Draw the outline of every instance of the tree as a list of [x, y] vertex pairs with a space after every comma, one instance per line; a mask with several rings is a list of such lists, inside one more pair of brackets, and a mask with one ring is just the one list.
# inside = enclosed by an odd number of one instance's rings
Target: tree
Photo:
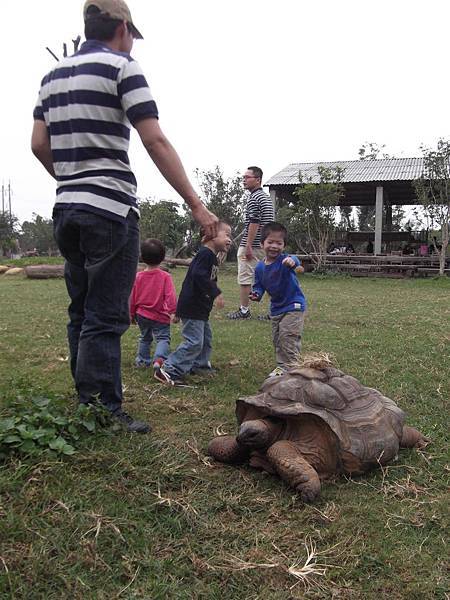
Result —
[[[220, 219], [224, 220], [230, 224], [235, 239], [240, 236], [244, 229], [245, 191], [242, 185], [242, 177], [238, 172], [232, 177], [226, 178], [218, 164], [214, 169], [208, 170], [202, 170], [196, 169], [195, 173], [207, 208], [215, 214]], [[234, 247], [228, 254], [228, 259], [231, 260], [235, 258], [237, 250], [237, 243]]]
[[386, 146], [384, 144], [380, 146], [376, 143], [372, 142], [364, 142], [358, 151], [359, 159], [362, 160], [375, 160], [379, 158], [386, 159], [395, 158], [384, 152], [380, 158], [380, 155]]
[[20, 242], [22, 250], [30, 250], [36, 248], [39, 254], [47, 253], [49, 256], [53, 253], [57, 251], [57, 245], [54, 239], [53, 230], [53, 224], [52, 219], [47, 219], [39, 215], [33, 213], [32, 217], [32, 221], [24, 221], [21, 226], [22, 232], [20, 239]]
[[405, 218], [406, 214], [403, 206], [399, 205], [394, 205], [392, 208], [392, 228], [391, 226], [392, 231], [400, 231], [404, 223]]
[[418, 198], [423, 203], [425, 212], [432, 222], [437, 223], [441, 231], [441, 244], [439, 249], [434, 238], [435, 252], [439, 251], [439, 274], [443, 277], [445, 266], [447, 249], [449, 244], [450, 206], [450, 141], [440, 138], [437, 143], [436, 149], [421, 147], [423, 158], [423, 172], [420, 178], [415, 181], [415, 187]]
[[13, 251], [18, 249], [17, 239], [19, 232], [19, 223], [17, 218], [15, 215], [5, 212], [0, 214], [0, 249], [3, 255], [7, 256]]
[[166, 200], [156, 201], [147, 198], [138, 202], [141, 215], [140, 221], [141, 239], [157, 238], [169, 249], [175, 254], [175, 250], [184, 244], [188, 224], [186, 216], [179, 213], [179, 207], [175, 202]]
[[325, 261], [327, 248], [334, 235], [336, 224], [337, 205], [344, 192], [343, 187], [340, 182], [342, 175], [342, 169], [319, 166], [318, 171], [320, 182], [313, 184], [310, 177], [305, 181], [301, 172], [299, 174], [300, 185], [294, 192], [298, 200], [279, 210], [278, 219], [287, 227], [289, 237], [294, 240], [298, 249], [305, 253], [311, 253], [317, 271], [320, 269]]
[[340, 228], [346, 231], [355, 231], [355, 226], [354, 219], [352, 215], [353, 207], [351, 206], [339, 206], [340, 218], [340, 222], [339, 224]]
[[[379, 144], [372, 142], [364, 142], [358, 151], [359, 160], [376, 160], [380, 158], [386, 159], [394, 157], [382, 151], [386, 148], [384, 144], [380, 146]], [[369, 230], [373, 231], [375, 228], [375, 206], [366, 206], [365, 205], [357, 207], [358, 227], [360, 231]]]

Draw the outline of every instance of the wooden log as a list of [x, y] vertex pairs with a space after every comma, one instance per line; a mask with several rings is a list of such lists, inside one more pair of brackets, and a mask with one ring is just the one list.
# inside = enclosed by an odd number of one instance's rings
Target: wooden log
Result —
[[6, 271], [4, 273], [5, 276], [10, 276], [17, 275], [22, 273], [24, 269], [19, 267], [14, 267], [10, 268]]
[[168, 257], [170, 258], [165, 258], [163, 262], [170, 266], [172, 265], [179, 266], [189, 266], [192, 260], [191, 258], [187, 259], [172, 258]]
[[[64, 277], [64, 264], [49, 265], [44, 264], [42, 265], [34, 265], [25, 267], [26, 276], [31, 279], [39, 279], [62, 278]], [[168, 258], [164, 260], [163, 265], [172, 266], [189, 266], [192, 259], [176, 259]], [[139, 263], [138, 270], [142, 270], [147, 266], [143, 263]]]
[[25, 267], [25, 273], [28, 278], [33, 279], [41, 279], [60, 278], [64, 277], [64, 264], [60, 264], [48, 265], [45, 264], [41, 265], [34, 265]]
[[[168, 270], [168, 267], [184, 266], [188, 267], [193, 259], [188, 259], [165, 258], [160, 267], [164, 270]], [[137, 270], [142, 271], [146, 269], [147, 264], [139, 262]]]

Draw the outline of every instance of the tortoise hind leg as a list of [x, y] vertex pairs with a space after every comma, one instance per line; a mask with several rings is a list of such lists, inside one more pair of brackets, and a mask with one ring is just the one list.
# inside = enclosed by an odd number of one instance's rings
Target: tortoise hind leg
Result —
[[300, 493], [301, 499], [305, 502], [312, 502], [320, 493], [321, 486], [319, 477], [316, 471], [305, 459], [298, 448], [292, 442], [286, 441], [278, 441], [267, 450], [267, 456], [280, 477]]
[[227, 436], [220, 436], [212, 439], [208, 446], [207, 454], [213, 457], [217, 461], [226, 463], [235, 464], [242, 463], [249, 457], [250, 451], [238, 443], [235, 436], [225, 435]]
[[426, 447], [430, 440], [424, 436], [416, 429], [408, 426], [404, 426], [400, 443], [400, 447], [407, 448], [422, 448]]

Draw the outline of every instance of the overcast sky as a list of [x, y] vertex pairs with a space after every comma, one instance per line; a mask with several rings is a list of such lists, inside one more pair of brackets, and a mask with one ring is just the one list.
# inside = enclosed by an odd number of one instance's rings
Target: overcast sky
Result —
[[[388, 152], [397, 156], [420, 156], [419, 144], [434, 145], [438, 137], [449, 137], [449, 44], [450, 2], [446, 0], [378, 0], [374, 2], [359, 0], [269, 0], [190, 0], [128, 0], [133, 20], [146, 39], [136, 42], [132, 54], [141, 64], [159, 108], [161, 126], [179, 153], [190, 177], [195, 168], [209, 169], [218, 163], [228, 177], [254, 163], [263, 168], [266, 180], [291, 162], [357, 159], [359, 146], [366, 140], [385, 144]], [[82, 0], [44, 0], [22, 3], [12, 0], [2, 1], [2, 90], [0, 101], [2, 119], [1, 178], [6, 185], [11, 180], [13, 211], [21, 221], [31, 218], [32, 212], [50, 217], [54, 198], [54, 183], [29, 151], [33, 109], [42, 76], [56, 64], [44, 46], [62, 56], [62, 44], [83, 33]], [[133, 132], [129, 156], [138, 180], [138, 196], [181, 200], [157, 171]]]

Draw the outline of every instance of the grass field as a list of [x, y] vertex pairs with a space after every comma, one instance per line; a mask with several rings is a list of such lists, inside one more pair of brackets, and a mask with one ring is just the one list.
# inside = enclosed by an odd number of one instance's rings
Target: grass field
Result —
[[[192, 389], [164, 389], [150, 378], [150, 372], [132, 368], [138, 331], [133, 327], [123, 337], [123, 370], [127, 411], [150, 421], [155, 431], [146, 437], [114, 433], [95, 434], [85, 440], [75, 456], [64, 459], [14, 459], [0, 465], [0, 597], [36, 599], [83, 598], [267, 599], [308, 598], [408, 599], [449, 598], [446, 583], [446, 476], [448, 472], [448, 400], [450, 396], [450, 280], [390, 280], [303, 276], [302, 283], [309, 302], [302, 352], [325, 351], [333, 354], [339, 367], [394, 399], [408, 414], [408, 421], [433, 440], [423, 452], [404, 450], [391, 466], [361, 478], [332, 480], [324, 485], [321, 498], [314, 505], [305, 505], [275, 477], [243, 467], [235, 468], [212, 463], [203, 453], [216, 428], [230, 433], [235, 430], [234, 403], [239, 395], [255, 393], [274, 363], [268, 322], [227, 322], [224, 311], [211, 315], [218, 377]], [[34, 281], [14, 277], [0, 278], [0, 413], [7, 414], [19, 396], [26, 405], [32, 396], [47, 396], [58, 405], [71, 407], [75, 401], [68, 369], [65, 330], [67, 297], [62, 280]], [[229, 311], [237, 306], [237, 288], [231, 270], [220, 278]], [[185, 271], [180, 267], [173, 272], [178, 288]], [[174, 327], [174, 342], [179, 340], [179, 327]], [[268, 305], [256, 307], [261, 314]]]

